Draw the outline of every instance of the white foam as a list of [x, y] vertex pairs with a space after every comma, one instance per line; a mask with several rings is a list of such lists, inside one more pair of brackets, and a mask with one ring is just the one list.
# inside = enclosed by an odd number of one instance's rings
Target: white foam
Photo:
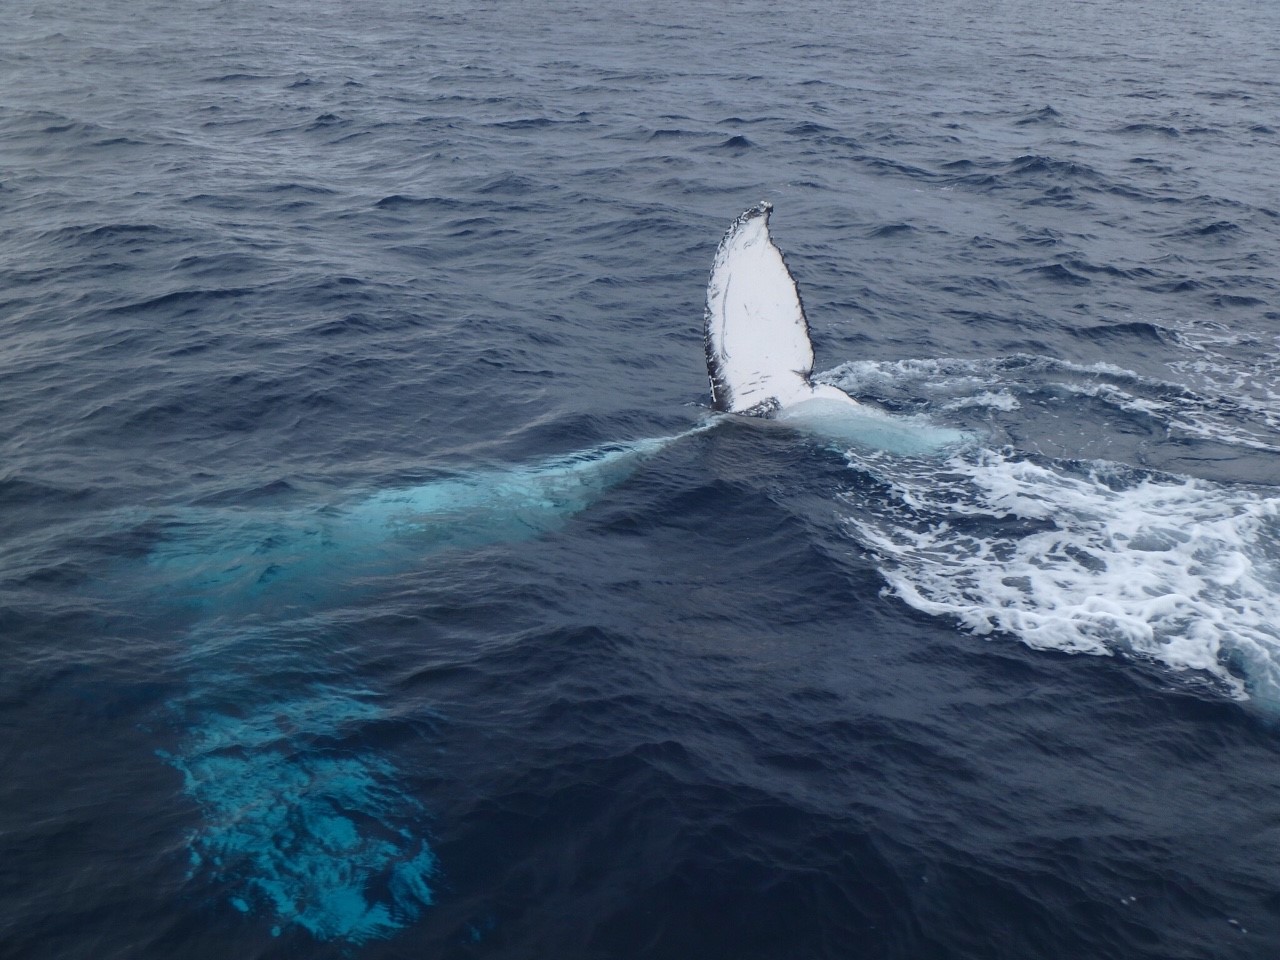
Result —
[[818, 379], [837, 386], [852, 394], [891, 392], [907, 388], [923, 396], [971, 396], [985, 389], [1003, 390], [1013, 387], [1041, 384], [1046, 379], [1066, 375], [1135, 378], [1133, 373], [1110, 363], [1081, 364], [1035, 355], [1018, 354], [1002, 358], [912, 358], [887, 361], [852, 361], [844, 363], [820, 375]]
[[[1204, 393], [1223, 398], [1222, 407], [1230, 412], [1234, 422], [1230, 441], [1251, 447], [1272, 450], [1280, 449], [1280, 352], [1280, 336], [1261, 337], [1247, 332], [1229, 330], [1217, 322], [1204, 320], [1182, 320], [1175, 325], [1178, 344], [1188, 352], [1188, 356], [1170, 363], [1170, 368], [1191, 386]], [[1186, 419], [1184, 428], [1193, 435], [1216, 439], [1221, 425], [1198, 415], [1194, 410]]]
[[[1145, 472], [1112, 462], [1033, 458], [1009, 449], [959, 451], [942, 467], [848, 450], [849, 465], [888, 486], [890, 496], [848, 493], [850, 531], [874, 553], [891, 592], [919, 611], [952, 618], [977, 635], [1012, 635], [1031, 647], [1077, 654], [1129, 656], [1157, 663], [1186, 677], [1205, 678], [1232, 697], [1253, 698], [1280, 710], [1280, 502], [1276, 490]], [[1110, 450], [1083, 432], [1095, 422], [1090, 414], [1060, 419], [1081, 397], [1102, 404], [1173, 438], [1203, 439], [1244, 450], [1280, 451], [1280, 362], [1267, 344], [1204, 322], [1176, 330], [1185, 356], [1169, 364], [1171, 380], [1148, 378], [1110, 363], [1081, 364], [1038, 356], [860, 361], [843, 364], [820, 378], [855, 395], [966, 417], [968, 411], [1008, 425], [1021, 446]]]
[[1280, 704], [1280, 554], [1276, 551], [1280, 499], [1191, 479], [1143, 476], [1111, 464], [1042, 465], [1006, 452], [985, 451], [949, 460], [945, 470], [913, 473], [909, 464], [865, 460], [850, 452], [851, 466], [875, 474], [895, 491], [892, 503], [857, 502], [847, 522], [852, 532], [874, 552], [892, 593], [925, 613], [953, 617], [975, 634], [1009, 633], [1033, 648], [1099, 655], [1126, 654], [1211, 678], [1232, 696]]
[[988, 408], [1005, 412], [1010, 412], [1019, 409], [1021, 405], [1020, 401], [1010, 392], [1002, 389], [997, 391], [989, 390], [980, 391], [972, 396], [956, 398], [943, 404], [942, 409], [948, 411], [954, 411], [972, 408]]
[[995, 359], [942, 358], [847, 362], [817, 377], [855, 396], [924, 398], [949, 413], [978, 407], [1005, 413], [1019, 409], [1025, 396], [1089, 397], [1129, 414], [1156, 420], [1171, 436], [1207, 440], [1271, 453], [1280, 452], [1280, 366], [1269, 346], [1213, 329], [1192, 334], [1178, 333], [1192, 355], [1170, 364], [1170, 371], [1188, 383], [1145, 377], [1110, 363], [1080, 364], [1042, 356], [1018, 355]]

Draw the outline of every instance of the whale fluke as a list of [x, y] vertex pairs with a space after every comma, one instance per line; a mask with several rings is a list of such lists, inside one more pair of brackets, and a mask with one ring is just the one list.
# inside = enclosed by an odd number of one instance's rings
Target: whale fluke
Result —
[[730, 226], [717, 251], [708, 283], [704, 324], [704, 342], [714, 410], [771, 418], [784, 409], [814, 399], [854, 405], [854, 401], [835, 387], [812, 383], [814, 356], [809, 327], [796, 284], [781, 254], [770, 238], [768, 224], [772, 203], [763, 201], [742, 213]]
[[899, 454], [936, 456], [971, 442], [971, 435], [917, 418], [894, 416], [872, 405], [860, 404], [835, 386], [813, 382], [814, 351], [798, 288], [767, 228], [772, 205], [764, 200], [743, 213], [732, 223], [717, 250], [708, 285], [704, 323], [704, 341], [713, 408], [718, 411], [774, 420], [845, 447], [881, 450]]

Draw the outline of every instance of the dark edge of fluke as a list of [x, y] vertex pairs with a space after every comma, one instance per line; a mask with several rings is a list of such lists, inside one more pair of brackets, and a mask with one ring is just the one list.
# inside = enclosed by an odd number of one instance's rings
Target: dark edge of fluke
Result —
[[[720, 241], [709, 276], [704, 302], [703, 334], [705, 355], [713, 410], [719, 412], [730, 412], [733, 404], [733, 397], [723, 369], [721, 356], [714, 347], [711, 336], [711, 311], [710, 298], [712, 283], [721, 260], [721, 254], [738, 230], [754, 219], [765, 218], [766, 234], [774, 204], [766, 199], [761, 201], [744, 211], [733, 220]], [[774, 244], [785, 265], [799, 304], [806, 335], [812, 343], [812, 331], [799, 287], [781, 249]], [[779, 403], [767, 401], [740, 413], [747, 416], [769, 417], [778, 411]], [[808, 369], [796, 371], [811, 386], [812, 366]]]

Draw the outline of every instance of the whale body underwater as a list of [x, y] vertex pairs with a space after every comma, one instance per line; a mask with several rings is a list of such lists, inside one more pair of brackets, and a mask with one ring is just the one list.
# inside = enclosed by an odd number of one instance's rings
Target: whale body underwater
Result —
[[[172, 731], [158, 755], [182, 776], [182, 789], [201, 815], [188, 840], [191, 879], [201, 878], [237, 912], [266, 919], [274, 935], [298, 928], [317, 940], [353, 944], [392, 936], [432, 903], [438, 868], [428, 837], [426, 812], [389, 759], [367, 748], [328, 750], [380, 716], [374, 692], [351, 688], [341, 669], [297, 637], [314, 629], [316, 610], [357, 599], [380, 581], [438, 550], [467, 550], [541, 536], [558, 529], [669, 446], [733, 418], [801, 430], [821, 441], [918, 456], [933, 456], [965, 442], [966, 434], [879, 411], [812, 379], [814, 353], [796, 285], [768, 230], [771, 204], [761, 202], [736, 218], [718, 247], [707, 288], [704, 336], [714, 415], [675, 435], [608, 443], [527, 464], [473, 470], [320, 507], [194, 507], [122, 518], [149, 543], [141, 568], [131, 559], [124, 574], [130, 593], [183, 622], [181, 656], [188, 687], [165, 704], [162, 725]], [[264, 693], [263, 674], [272, 676], [271, 694]]]
[[[728, 422], [796, 432], [861, 464], [876, 463], [903, 492], [845, 518], [859, 540], [887, 558], [879, 570], [899, 598], [917, 610], [950, 617], [980, 636], [1002, 629], [1034, 647], [1093, 653], [1116, 651], [1214, 675], [1229, 695], [1280, 708], [1280, 658], [1273, 657], [1274, 588], [1264, 575], [1276, 562], [1261, 533], [1275, 505], [1184, 478], [1139, 478], [1119, 493], [1113, 483], [983, 450], [975, 435], [862, 403], [814, 375], [814, 347], [797, 285], [768, 229], [772, 206], [762, 201], [733, 220], [716, 251], [707, 286], [703, 333], [712, 413], [673, 435], [610, 442], [528, 463], [459, 471], [424, 483], [360, 494], [336, 503], [277, 507], [195, 507], [116, 518], [147, 545], [124, 561], [118, 595], [160, 611], [167, 637], [179, 634], [184, 686], [163, 704], [157, 725], [168, 732], [157, 754], [181, 776], [181, 788], [198, 814], [188, 841], [190, 878], [241, 914], [268, 922], [273, 933], [300, 930], [316, 940], [353, 944], [394, 936], [432, 905], [442, 869], [430, 840], [429, 813], [391, 757], [365, 744], [363, 732], [384, 717], [377, 692], [356, 686], [328, 650], [332, 625], [317, 611], [360, 598], [439, 550], [467, 551], [549, 535], [601, 500], [665, 449]], [[976, 540], [953, 518], [964, 513], [1032, 518], [1004, 540]], [[1081, 566], [1082, 549], [1105, 559]]]
[[[714, 428], [724, 417], [714, 416], [675, 435], [608, 443], [528, 464], [471, 471], [410, 487], [383, 490], [345, 505], [295, 510], [188, 508], [162, 522], [166, 532], [150, 552], [150, 566], [167, 596], [210, 609], [261, 612], [342, 600], [359, 587], [357, 582], [397, 568], [426, 551], [524, 539], [548, 533], [589, 506], [669, 444]], [[768, 230], [772, 204], [762, 201], [736, 217], [718, 246], [708, 282], [703, 333], [713, 412], [798, 430], [828, 444], [886, 451], [895, 455], [931, 457], [957, 449], [972, 440], [972, 435], [915, 417], [895, 415], [856, 401], [838, 388], [813, 381], [814, 352], [797, 285]]]

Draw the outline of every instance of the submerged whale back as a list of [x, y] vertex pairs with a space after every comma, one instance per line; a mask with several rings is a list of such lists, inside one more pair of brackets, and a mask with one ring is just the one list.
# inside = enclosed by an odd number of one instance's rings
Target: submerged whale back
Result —
[[794, 279], [768, 233], [768, 219], [773, 205], [763, 201], [743, 213], [733, 222], [718, 248], [708, 283], [704, 324], [705, 349], [714, 409], [725, 412], [766, 415], [813, 395], [809, 377], [815, 364], [809, 329]]

